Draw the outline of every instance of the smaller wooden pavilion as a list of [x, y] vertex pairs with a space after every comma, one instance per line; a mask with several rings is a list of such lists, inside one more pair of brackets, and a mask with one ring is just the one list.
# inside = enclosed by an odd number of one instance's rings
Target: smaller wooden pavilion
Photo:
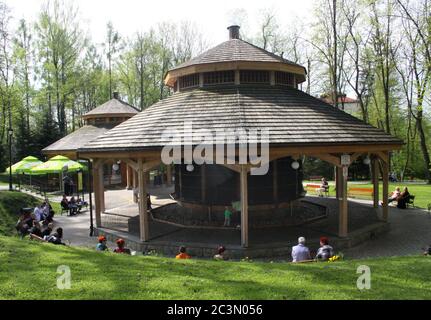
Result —
[[[259, 130], [270, 129], [269, 146], [270, 173], [256, 179], [249, 174], [253, 164], [231, 163], [224, 153], [224, 163], [195, 165], [195, 172], [201, 173], [199, 181], [192, 179], [186, 163], [175, 166], [176, 188], [179, 194], [178, 202], [184, 206], [192, 204], [204, 209], [209, 206], [207, 189], [224, 196], [216, 199], [218, 205], [228, 205], [239, 196], [241, 209], [241, 247], [249, 248], [249, 208], [257, 199], [266, 205], [279, 205], [278, 201], [296, 201], [298, 194], [290, 194], [296, 190], [285, 186], [300, 180], [290, 180], [289, 169], [302, 170], [297, 160], [305, 156], [321, 159], [337, 168], [336, 188], [339, 207], [338, 234], [342, 239], [348, 237], [348, 207], [347, 190], [349, 166], [361, 156], [371, 160], [374, 189], [374, 207], [379, 207], [379, 176], [383, 181], [383, 200], [388, 196], [388, 183], [389, 153], [403, 146], [402, 141], [298, 89], [300, 84], [306, 80], [306, 68], [240, 39], [239, 26], [230, 26], [229, 31], [229, 40], [193, 59], [169, 71], [165, 80], [166, 85], [172, 88], [173, 96], [159, 102], [79, 149], [78, 155], [93, 160], [93, 176], [96, 207], [96, 223], [98, 228], [103, 228], [101, 216], [104, 210], [104, 190], [102, 180], [103, 164], [115, 158], [126, 163], [138, 174], [140, 240], [144, 243], [151, 241], [150, 232], [150, 216], [147, 210], [147, 187], [145, 174], [154, 167], [160, 164], [162, 149], [172, 141], [162, 134], [168, 129], [182, 131], [185, 123], [192, 121], [194, 128], [207, 130], [213, 133], [220, 129], [245, 130], [255, 129]], [[190, 134], [186, 132], [180, 137], [194, 148], [201, 141], [190, 141]], [[388, 221], [388, 202], [384, 200], [381, 220]], [[238, 189], [226, 190], [226, 182], [222, 178], [227, 176]], [[239, 150], [239, 141], [235, 141], [237, 155]], [[196, 184], [199, 190], [190, 191]], [[253, 194], [250, 200], [251, 189]]]
[[[49, 158], [59, 155], [65, 156], [72, 160], [79, 160], [77, 150], [92, 141], [101, 136], [110, 130], [139, 113], [139, 110], [120, 99], [118, 92], [114, 92], [112, 99], [88, 112], [82, 116], [84, 122], [84, 126], [43, 149], [42, 153]], [[133, 187], [133, 173], [129, 166], [120, 163], [119, 168], [122, 177], [125, 177], [121, 183], [129, 188]], [[105, 173], [110, 171], [107, 162], [105, 169]], [[113, 162], [109, 165], [112, 166]]]

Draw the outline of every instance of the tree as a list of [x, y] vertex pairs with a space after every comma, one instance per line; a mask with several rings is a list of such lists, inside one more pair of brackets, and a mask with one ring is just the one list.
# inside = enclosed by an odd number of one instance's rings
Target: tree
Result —
[[113, 94], [113, 74], [112, 70], [114, 61], [117, 54], [121, 49], [121, 38], [118, 32], [114, 28], [112, 22], [107, 23], [107, 30], [105, 46], [108, 63], [109, 85], [109, 93], [111, 98]]
[[[431, 73], [431, 13], [430, 15], [431, 5], [427, 0], [422, 0], [416, 3], [416, 6], [410, 5], [409, 1], [405, 1], [397, 0], [398, 8], [403, 19], [403, 24], [407, 42], [405, 43], [407, 46], [406, 58], [409, 68], [403, 71], [399, 66], [398, 70], [403, 80], [405, 95], [410, 113], [416, 121], [416, 128], [419, 134], [421, 149], [425, 165], [425, 175], [429, 184], [431, 184], [431, 161], [427, 141], [427, 136], [424, 126], [424, 108], [426, 95], [429, 89]], [[408, 87], [409, 80], [415, 87]], [[415, 109], [413, 106], [413, 95], [415, 98]]]

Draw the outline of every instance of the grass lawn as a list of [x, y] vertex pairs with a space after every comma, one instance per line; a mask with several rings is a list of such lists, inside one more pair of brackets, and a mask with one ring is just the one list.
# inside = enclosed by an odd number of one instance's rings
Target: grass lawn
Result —
[[[404, 184], [399, 182], [397, 183], [389, 183], [389, 192], [392, 192], [398, 185], [402, 190], [406, 186], [408, 187], [410, 194], [414, 195], [416, 196], [415, 201], [415, 206], [419, 208], [426, 209], [431, 202], [431, 185], [419, 184], [414, 184], [402, 185]], [[372, 184], [367, 182], [361, 183], [355, 182], [354, 187], [372, 188]], [[336, 193], [335, 188], [335, 183], [330, 181], [330, 195], [334, 197]], [[382, 194], [383, 186], [380, 182], [379, 190], [380, 200], [382, 200]], [[372, 200], [372, 198], [364, 196], [365, 197], [358, 196], [357, 198]], [[319, 184], [319, 182], [308, 182], [304, 181], [304, 188], [307, 183]], [[349, 184], [349, 186], [353, 186], [353, 184]]]
[[[171, 258], [115, 255], [111, 253], [99, 253], [86, 249], [63, 247], [0, 236], [0, 299], [174, 299], [359, 299], [431, 299], [431, 291], [429, 284], [431, 273], [431, 258], [422, 256], [402, 257], [356, 261], [345, 261], [333, 263], [319, 263], [300, 265], [281, 263], [241, 262], [222, 262], [202, 260], [177, 261]], [[371, 290], [359, 291], [356, 286], [358, 276], [356, 272], [359, 265], [368, 265], [371, 269]], [[61, 264], [70, 267], [72, 281], [70, 290], [59, 290], [56, 286], [58, 274], [57, 269]]]
[[[16, 233], [14, 227], [18, 219], [19, 215], [19, 208], [32, 208], [40, 204], [42, 200], [27, 194], [19, 192], [0, 191], [0, 235], [8, 235]], [[61, 205], [57, 202], [50, 202], [56, 214], [60, 214], [61, 210]]]
[[0, 191], [0, 235], [9, 235], [15, 233], [14, 226], [18, 219], [19, 215], [19, 209], [27, 207], [33, 207], [40, 203], [41, 201], [29, 195], [22, 193], [18, 192]]

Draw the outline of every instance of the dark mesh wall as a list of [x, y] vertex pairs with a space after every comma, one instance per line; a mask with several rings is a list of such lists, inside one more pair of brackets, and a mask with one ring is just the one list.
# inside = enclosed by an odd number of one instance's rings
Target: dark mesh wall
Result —
[[[183, 201], [191, 203], [218, 205], [229, 205], [235, 201], [240, 201], [240, 174], [221, 166], [217, 165], [205, 165], [204, 167], [195, 165], [193, 172], [188, 172], [185, 165], [175, 165], [175, 189], [176, 193]], [[302, 167], [298, 170], [293, 170], [291, 166], [293, 160], [289, 158], [277, 160], [278, 194], [278, 202], [288, 202], [300, 198], [303, 191], [302, 182], [303, 178]], [[255, 176], [249, 175], [248, 179], [249, 205], [274, 204], [273, 178], [274, 163], [271, 163], [267, 174], [263, 176]], [[205, 201], [202, 201], [202, 193], [201, 189], [202, 181], [202, 173], [205, 169], [206, 177], [206, 196]], [[180, 180], [179, 173], [180, 169], [182, 175]]]

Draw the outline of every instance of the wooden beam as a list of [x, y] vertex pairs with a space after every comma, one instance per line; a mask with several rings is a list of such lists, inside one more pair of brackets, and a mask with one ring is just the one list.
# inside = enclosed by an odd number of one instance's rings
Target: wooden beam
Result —
[[229, 169], [238, 173], [241, 173], [241, 167], [238, 165], [232, 165], [225, 164], [221, 165]]
[[167, 179], [166, 183], [169, 188], [172, 184], [172, 165], [167, 165], [166, 167], [167, 173], [166, 171]]
[[151, 171], [154, 167], [159, 166], [161, 164], [161, 160], [152, 160], [144, 163], [142, 168], [144, 171], [145, 172]]
[[374, 158], [373, 157], [371, 164], [373, 191], [373, 204], [374, 208], [378, 208], [379, 206], [379, 176], [378, 159]]
[[381, 152], [375, 152], [375, 156], [376, 154], [380, 159], [381, 160], [385, 163], [389, 163], [389, 154], [387, 152], [383, 152], [383, 151]]
[[351, 163], [355, 162], [359, 157], [363, 155], [363, 153], [362, 152], [358, 152], [351, 155]]
[[338, 168], [338, 174], [340, 177], [340, 187], [339, 210], [339, 237], [347, 237], [348, 233], [348, 210], [347, 189], [347, 185], [348, 177], [343, 175], [343, 170], [342, 168]]
[[383, 210], [382, 217], [383, 221], [387, 222], [388, 221], [389, 209], [388, 205], [389, 189], [389, 163], [387, 162], [383, 162], [382, 164], [383, 168], [382, 169], [383, 189], [383, 196], [382, 194], [383, 202]]
[[121, 160], [127, 164], [132, 168], [134, 168], [132, 169], [136, 171], [138, 170], [138, 166], [137, 162], [134, 161], [130, 159], [123, 159]]
[[248, 171], [246, 166], [242, 164], [241, 169], [240, 175], [241, 197], [241, 243], [242, 247], [247, 248], [249, 245], [249, 229], [248, 218], [249, 220], [248, 213]]
[[136, 193], [135, 192], [136, 188], [137, 190], [139, 186], [138, 183], [138, 172], [135, 170], [133, 170], [133, 201], [134, 203], [138, 203], [138, 197]]
[[337, 167], [341, 167], [341, 158], [327, 153], [322, 153], [320, 154], [315, 154], [309, 155], [310, 157], [317, 158], [324, 161], [329, 163]]
[[126, 164], [126, 182], [127, 180], [126, 186], [127, 190], [129, 190], [133, 189], [133, 170], [130, 166]]
[[100, 165], [98, 168], [99, 190], [100, 208], [100, 212], [103, 213], [105, 212], [105, 195], [104, 178], [104, 174], [103, 165]]
[[143, 160], [139, 158], [138, 163], [138, 174], [139, 196], [138, 202], [140, 221], [140, 240], [146, 242], [149, 240], [149, 219], [147, 209], [147, 188], [145, 176]]
[[92, 172], [93, 180], [93, 188], [95, 200], [95, 211], [96, 227], [98, 228], [102, 227], [101, 215], [100, 198], [100, 189], [99, 185], [100, 181], [99, 176], [99, 171], [97, 167], [93, 167], [93, 174]]

